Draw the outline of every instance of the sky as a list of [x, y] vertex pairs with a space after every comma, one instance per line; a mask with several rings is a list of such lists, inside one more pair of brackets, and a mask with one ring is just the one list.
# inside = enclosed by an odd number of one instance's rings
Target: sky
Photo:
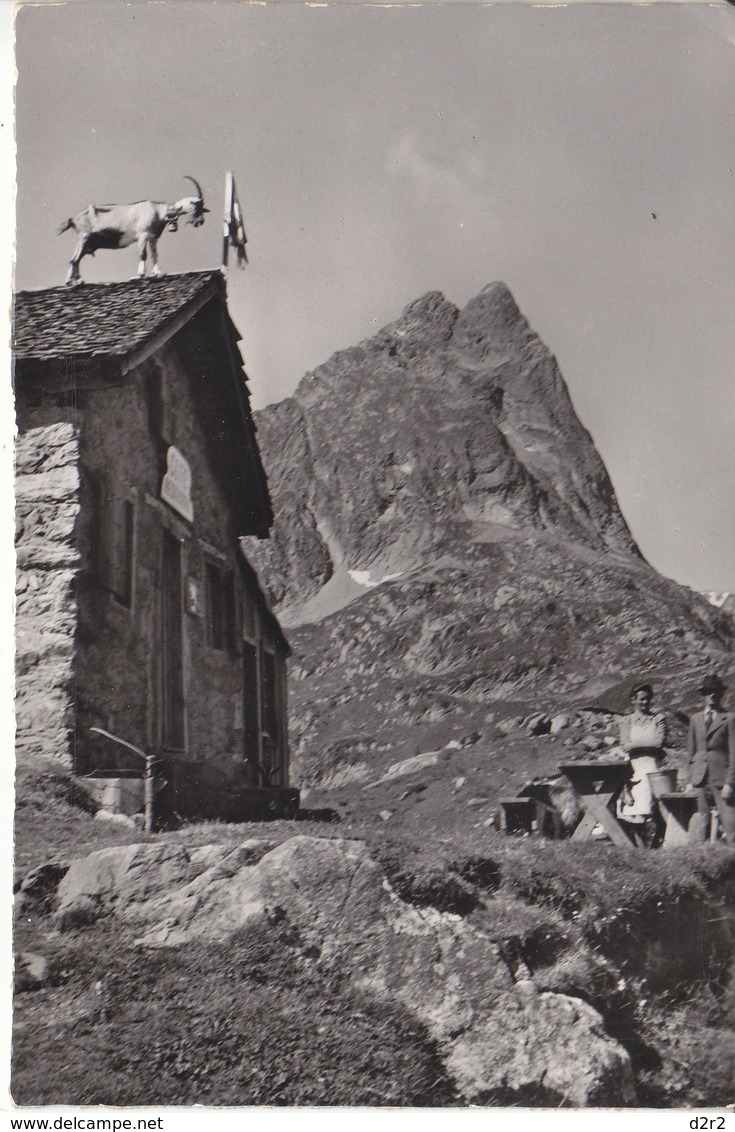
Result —
[[[158, 251], [164, 272], [218, 267], [225, 170], [234, 171], [245, 216], [251, 265], [228, 274], [228, 293], [256, 408], [289, 395], [307, 371], [396, 318], [410, 301], [434, 289], [461, 307], [490, 281], [504, 280], [536, 332], [557, 357], [575, 406], [607, 465], [625, 516], [645, 556], [660, 572], [698, 590], [735, 590], [735, 396], [735, 208], [735, 8], [700, 4], [530, 6], [459, 4], [391, 7], [198, 0], [151, 4], [79, 0], [61, 5], [21, 6], [16, 18], [17, 289], [48, 287], [63, 282], [75, 234], [55, 235], [60, 222], [90, 203], [127, 202], [147, 197], [170, 201], [191, 191], [184, 173], [199, 179], [212, 212], [203, 228], [163, 234]], [[90, 281], [128, 278], [137, 268], [134, 248], [84, 259], [82, 276]]]

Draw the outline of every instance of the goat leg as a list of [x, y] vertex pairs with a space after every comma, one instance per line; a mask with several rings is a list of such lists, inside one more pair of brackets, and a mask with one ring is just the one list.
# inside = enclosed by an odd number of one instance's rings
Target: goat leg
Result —
[[148, 245], [150, 250], [151, 262], [151, 275], [156, 276], [160, 276], [161, 273], [158, 265], [157, 246], [158, 241], [157, 238], [150, 238]]
[[139, 263], [137, 271], [138, 277], [143, 278], [146, 272], [146, 266], [148, 243], [148, 236], [147, 233], [140, 237], [138, 241]]

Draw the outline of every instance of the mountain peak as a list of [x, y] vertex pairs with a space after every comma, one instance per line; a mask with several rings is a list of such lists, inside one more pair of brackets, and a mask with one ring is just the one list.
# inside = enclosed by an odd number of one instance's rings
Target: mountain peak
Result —
[[484, 287], [460, 312], [454, 332], [454, 344], [458, 351], [476, 362], [501, 362], [511, 349], [521, 347], [532, 335], [529, 325], [521, 313], [510, 290], [504, 282], [493, 282]]
[[502, 281], [494, 281], [485, 285], [481, 290], [467, 305], [464, 310], [471, 308], [483, 309], [488, 316], [501, 316], [508, 321], [513, 321], [522, 317], [513, 295], [506, 283]]
[[640, 561], [640, 554], [620, 513], [610, 480], [589, 434], [578, 420], [555, 359], [530, 328], [505, 282], [487, 284], [461, 311], [439, 291], [429, 291], [408, 305], [398, 319], [356, 346], [339, 352], [304, 378], [293, 399], [258, 413], [258, 430], [278, 519], [270, 543], [253, 547], [253, 558], [269, 577], [276, 603], [294, 614], [329, 582], [329, 599], [343, 604], [355, 594], [334, 581], [372, 568], [381, 577], [416, 568], [443, 554], [486, 541], [492, 528], [565, 539], [595, 552], [609, 552]]
[[406, 307], [398, 320], [385, 329], [391, 339], [399, 340], [408, 338], [417, 339], [424, 347], [435, 346], [451, 338], [453, 328], [459, 314], [458, 308], [446, 299], [440, 291], [430, 291], [412, 302]]
[[249, 542], [247, 554], [268, 585], [295, 652], [291, 698], [294, 752], [309, 780], [325, 772], [350, 773], [344, 762], [377, 759], [394, 762], [407, 749], [435, 751], [456, 735], [490, 736], [496, 709], [510, 714], [509, 701], [547, 707], [590, 699], [634, 672], [700, 670], [721, 658], [729, 622], [724, 613], [662, 578], [643, 560], [618, 508], [612, 484], [593, 442], [574, 410], [556, 360], [527, 323], [505, 283], [493, 282], [459, 310], [436, 290], [410, 303], [398, 319], [358, 345], [334, 355], [305, 379], [293, 398], [255, 414], [277, 520], [269, 542]]
[[439, 291], [429, 291], [407, 305], [398, 320], [387, 328], [394, 336], [400, 337], [417, 333], [428, 334], [434, 341], [445, 340], [453, 333], [456, 324], [460, 334], [471, 335], [475, 333], [487, 339], [516, 330], [520, 324], [523, 334], [529, 334], [529, 328], [519, 309], [509, 288], [504, 282], [496, 281], [487, 284], [461, 311]]

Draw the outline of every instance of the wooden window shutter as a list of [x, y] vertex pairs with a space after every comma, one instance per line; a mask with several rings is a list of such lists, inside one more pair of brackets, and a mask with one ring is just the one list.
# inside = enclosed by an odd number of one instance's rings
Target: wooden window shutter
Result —
[[98, 542], [95, 555], [100, 583], [113, 594], [120, 604], [130, 608], [132, 600], [134, 566], [135, 503], [110, 484], [105, 487], [100, 485], [97, 492], [99, 505], [98, 518]]

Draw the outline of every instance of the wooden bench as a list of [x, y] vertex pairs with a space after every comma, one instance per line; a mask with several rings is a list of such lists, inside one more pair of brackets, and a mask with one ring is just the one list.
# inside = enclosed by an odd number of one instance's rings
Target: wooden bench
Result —
[[561, 838], [563, 831], [563, 819], [548, 796], [548, 785], [543, 783], [526, 786], [517, 796], [499, 800], [500, 810], [499, 828], [507, 833], [525, 833], [533, 836], [555, 838]]
[[[685, 844], [694, 839], [690, 837], [690, 826], [692, 818], [697, 812], [698, 807], [697, 794], [690, 792], [677, 792], [662, 792], [657, 799], [660, 812], [666, 824], [666, 829], [662, 845], [669, 847]], [[701, 841], [705, 840], [707, 830], [703, 827]]]
[[550, 792], [552, 784], [557, 780], [546, 780], [534, 780], [518, 792], [518, 798], [531, 798], [535, 803], [535, 816], [532, 822], [532, 831], [541, 836], [557, 839], [563, 837], [563, 821], [562, 816], [553, 801]]
[[530, 797], [515, 797], [499, 799], [500, 811], [500, 829], [509, 834], [516, 833], [526, 833], [530, 835], [534, 832], [534, 824], [536, 820], [536, 800]]

